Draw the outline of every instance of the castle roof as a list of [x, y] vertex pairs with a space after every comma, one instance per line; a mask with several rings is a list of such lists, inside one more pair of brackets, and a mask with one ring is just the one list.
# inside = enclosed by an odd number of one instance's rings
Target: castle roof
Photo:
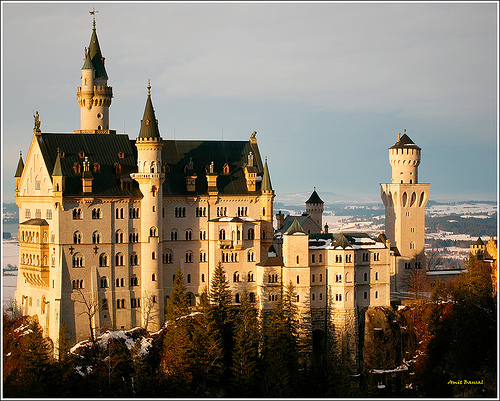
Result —
[[138, 138], [144, 139], [147, 138], [160, 139], [160, 132], [159, 134], [158, 122], [156, 119], [154, 109], [152, 103], [150, 89], [152, 88], [148, 82], [148, 94], [145, 108]]
[[264, 191], [272, 191], [272, 187], [270, 179], [270, 175], [268, 169], [267, 160], [266, 158], [263, 176], [262, 181], [261, 190]]
[[260, 262], [255, 265], [259, 266], [270, 267], [276, 266], [274, 267], [279, 267], [283, 266], [283, 257], [267, 257], [267, 258]]
[[385, 244], [372, 238], [368, 234], [361, 232], [341, 232], [339, 233], [314, 233], [309, 235], [309, 248], [314, 249], [330, 248], [337, 249], [377, 249], [386, 248]]
[[22, 222], [23, 223], [19, 223], [19, 225], [30, 225], [43, 226], [47, 226], [49, 225], [47, 221], [44, 219], [39, 218], [35, 218]]
[[22, 159], [22, 154], [20, 154], [20, 159], [19, 157], [18, 165], [16, 170], [15, 177], [21, 177], [24, 167], [24, 163]]
[[422, 149], [416, 145], [409, 137], [406, 133], [401, 137], [400, 137], [396, 143], [391, 147], [388, 149], [403, 148], [409, 148], [418, 149]]
[[[73, 167], [79, 164], [83, 167], [84, 157], [88, 156], [90, 166], [99, 165], [98, 171], [93, 171], [92, 191], [95, 196], [141, 196], [138, 185], [133, 185], [132, 190], [122, 188], [121, 182], [137, 171], [137, 151], [135, 145], [135, 140], [131, 140], [127, 134], [66, 134], [42, 133], [36, 136], [47, 170], [59, 175], [65, 175], [65, 196], [79, 196], [83, 195], [81, 181], [83, 168], [79, 172]], [[209, 191], [206, 176], [206, 170], [212, 161], [214, 162], [214, 172], [218, 174], [217, 181], [217, 188], [220, 194], [241, 195], [260, 194], [262, 180], [257, 179], [256, 191], [248, 192], [244, 171], [247, 161], [247, 155], [251, 150], [255, 156], [254, 163], [261, 178], [265, 174], [257, 144], [250, 143], [250, 141], [210, 141], [164, 140], [161, 155], [166, 177], [163, 186], [163, 195], [188, 195], [194, 193], [187, 191], [184, 167], [192, 160], [195, 176], [195, 194], [205, 194]], [[227, 163], [229, 167], [229, 174], [223, 174], [223, 166]], [[57, 166], [58, 148], [61, 155]]]
[[89, 50], [86, 49], [85, 52], [85, 57], [84, 64], [81, 69], [83, 70], [86, 69], [95, 69], [95, 68], [92, 62], [89, 54]]
[[322, 204], [324, 203], [317, 193], [315, 189], [314, 190], [313, 192], [307, 201], [304, 203], [309, 204], [318, 203]]
[[104, 59], [101, 53], [101, 51], [97, 36], [95, 25], [95, 20], [94, 20], [92, 33], [89, 46], [89, 51], [90, 59], [96, 71], [95, 78], [102, 78], [107, 80], [108, 78], [104, 64]]
[[478, 237], [477, 241], [475, 243], [476, 246], [483, 246], [485, 245], [481, 238], [482, 237]]
[[306, 234], [306, 233], [298, 221], [297, 218], [295, 218], [290, 227], [284, 234], [291, 235], [298, 233], [302, 234]]

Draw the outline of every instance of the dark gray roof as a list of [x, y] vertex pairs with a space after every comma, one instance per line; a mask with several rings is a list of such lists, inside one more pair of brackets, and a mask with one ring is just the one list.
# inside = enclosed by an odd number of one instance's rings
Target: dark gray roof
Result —
[[94, 67], [96, 71], [95, 78], [103, 78], [107, 80], [108, 78], [104, 64], [104, 59], [101, 53], [100, 45], [99, 44], [95, 27], [95, 20], [94, 24], [91, 38], [89, 46], [89, 50], [90, 58]]
[[388, 149], [399, 148], [407, 148], [420, 149], [409, 137], [406, 133], [405, 133], [393, 146]]
[[318, 203], [322, 204], [324, 203], [317, 193], [315, 189], [309, 198], [305, 203], [308, 204], [313, 204]]
[[306, 234], [304, 230], [298, 221], [297, 218], [295, 218], [289, 229], [285, 232], [285, 234], [290, 235], [292, 235], [296, 233], [302, 233]]
[[[121, 187], [121, 181], [137, 171], [137, 152], [134, 140], [129, 139], [128, 135], [106, 134], [64, 134], [42, 133], [36, 136], [48, 171], [59, 173], [65, 177], [65, 196], [83, 196], [82, 187], [83, 158], [87, 155], [92, 171], [93, 179], [92, 188], [94, 196], [142, 196], [136, 182], [130, 191]], [[217, 188], [220, 194], [261, 194], [261, 182], [257, 181], [256, 192], [248, 192], [244, 170], [250, 150], [254, 155], [254, 164], [260, 176], [265, 173], [257, 144], [246, 141], [209, 141], [163, 140], [162, 161], [166, 178], [163, 185], [163, 195], [181, 195], [206, 194], [208, 190], [206, 167], [214, 161], [214, 173], [218, 173]], [[196, 175], [194, 192], [187, 192], [185, 168], [192, 159], [193, 171]], [[227, 163], [229, 167], [229, 174], [223, 174], [223, 166]], [[56, 166], [58, 148], [60, 152], [60, 168]], [[80, 172], [75, 171], [73, 167], [79, 164], [81, 167]], [[97, 163], [100, 168], [98, 173], [92, 169]], [[116, 170], [119, 163], [121, 170]]]
[[161, 139], [160, 133], [159, 132], [158, 123], [156, 119], [154, 109], [152, 103], [150, 91], [151, 86], [148, 82], [148, 94], [145, 108], [138, 138], [142, 139], [146, 138]]
[[15, 177], [21, 177], [24, 167], [24, 163], [22, 159], [22, 155], [21, 154], [18, 163], [18, 165], [16, 170]]
[[[134, 144], [127, 135], [101, 134], [64, 134], [42, 133], [35, 138], [37, 138], [47, 170], [65, 176], [65, 196], [82, 196], [82, 177], [84, 156], [87, 156], [91, 166], [97, 163], [100, 167], [98, 172], [93, 173], [93, 181], [92, 186], [93, 194], [97, 196], [141, 196], [138, 185], [134, 186], [130, 192], [121, 188], [120, 176], [137, 172], [137, 158]], [[59, 168], [56, 163], [59, 148], [60, 153]], [[72, 167], [80, 165], [80, 171], [76, 170]], [[117, 168], [117, 164], [121, 165], [118, 172]]]
[[300, 216], [295, 216], [289, 215], [283, 220], [283, 224], [282, 228], [278, 230], [278, 232], [285, 233], [286, 233], [296, 218], [298, 222], [302, 227], [303, 227], [307, 220], [311, 219], [310, 215], [305, 214]]

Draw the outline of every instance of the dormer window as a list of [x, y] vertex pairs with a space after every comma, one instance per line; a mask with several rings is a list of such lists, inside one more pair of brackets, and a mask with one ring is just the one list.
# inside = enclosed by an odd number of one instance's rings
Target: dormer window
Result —
[[82, 151], [78, 153], [79, 158], [83, 159], [85, 156], [85, 152]]
[[122, 159], [124, 158], [124, 153], [123, 152], [119, 152], [118, 155], [119, 158]]
[[148, 126], [150, 122], [149, 119], [146, 119], [145, 121], [145, 125]]
[[100, 164], [96, 162], [97, 163], [94, 163], [93, 167], [94, 173], [100, 173]]
[[75, 173], [76, 174], [80, 174], [81, 172], [81, 165], [78, 163], [74, 163], [73, 168], [73, 169]]
[[60, 152], [59, 154], [60, 158], [64, 158], [65, 156], [65, 152]]
[[223, 169], [223, 174], [228, 175], [229, 173], [229, 166], [226, 162], [226, 164], [224, 164]]
[[116, 174], [117, 173], [121, 173], [121, 165], [119, 163], [115, 163], [114, 165], [115, 169]]
[[170, 174], [170, 168], [168, 164], [164, 164], [166, 165], [163, 165], [163, 169], [164, 173], [168, 174], [169, 172]]

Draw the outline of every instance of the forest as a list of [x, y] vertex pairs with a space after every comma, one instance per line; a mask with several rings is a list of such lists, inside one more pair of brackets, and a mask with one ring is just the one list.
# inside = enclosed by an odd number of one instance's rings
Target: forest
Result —
[[[116, 337], [104, 343], [96, 335], [77, 347], [70, 348], [64, 327], [57, 345], [59, 357], [53, 358], [52, 345], [42, 335], [42, 330], [36, 319], [28, 317], [13, 318], [3, 312], [3, 397], [36, 398], [101, 398], [258, 397], [275, 398], [348, 397], [497, 397], [497, 307], [490, 276], [477, 267], [474, 258], [469, 258], [468, 272], [461, 275], [453, 287], [443, 285], [438, 281], [433, 285], [430, 298], [417, 301], [399, 311], [385, 308], [367, 311], [362, 344], [363, 356], [357, 371], [351, 371], [335, 357], [333, 340], [329, 336], [320, 352], [304, 347], [301, 334], [302, 324], [294, 299], [294, 288], [291, 283], [283, 288], [283, 294], [267, 319], [261, 320], [253, 303], [244, 295], [238, 308], [231, 305], [231, 294], [223, 266], [219, 263], [211, 281], [210, 290], [203, 291], [201, 306], [189, 307], [183, 275], [179, 269], [165, 312], [166, 323], [160, 332], [152, 334], [142, 329], [133, 330], [137, 339], [132, 347], [127, 339]], [[388, 321], [389, 329], [376, 332], [373, 327], [377, 313]], [[477, 384], [452, 384], [461, 380], [471, 381]], [[146, 340], [149, 345], [146, 353], [142, 346]], [[400, 364], [403, 369], [386, 369]]]

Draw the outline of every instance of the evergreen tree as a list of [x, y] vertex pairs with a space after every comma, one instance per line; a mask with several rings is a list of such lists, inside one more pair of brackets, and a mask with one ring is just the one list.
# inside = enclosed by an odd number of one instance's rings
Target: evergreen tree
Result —
[[171, 321], [176, 319], [189, 313], [189, 302], [186, 293], [186, 289], [182, 272], [179, 266], [174, 278], [173, 288], [172, 290], [166, 306], [166, 319]]
[[233, 343], [233, 329], [234, 319], [231, 304], [232, 300], [232, 296], [222, 263], [219, 262], [214, 270], [209, 292], [210, 304], [208, 312], [208, 322], [213, 336], [221, 343], [224, 355], [224, 364], [227, 369], [226, 373], [229, 377], [231, 363]]
[[297, 308], [293, 301], [295, 297], [294, 287], [291, 283], [286, 287], [282, 298], [278, 299], [275, 308], [274, 308], [269, 326], [266, 328], [263, 359], [264, 365], [264, 372], [263, 389], [265, 397], [287, 397], [298, 396], [297, 392], [300, 387], [299, 382], [299, 362], [297, 340], [298, 335]]
[[250, 302], [248, 293], [245, 289], [237, 316], [235, 328], [235, 346], [233, 354], [233, 363], [232, 368], [233, 376], [232, 383], [234, 394], [241, 397], [253, 397], [257, 396], [257, 392], [259, 380], [259, 376], [260, 360], [259, 355], [260, 333], [257, 311], [254, 305]]

